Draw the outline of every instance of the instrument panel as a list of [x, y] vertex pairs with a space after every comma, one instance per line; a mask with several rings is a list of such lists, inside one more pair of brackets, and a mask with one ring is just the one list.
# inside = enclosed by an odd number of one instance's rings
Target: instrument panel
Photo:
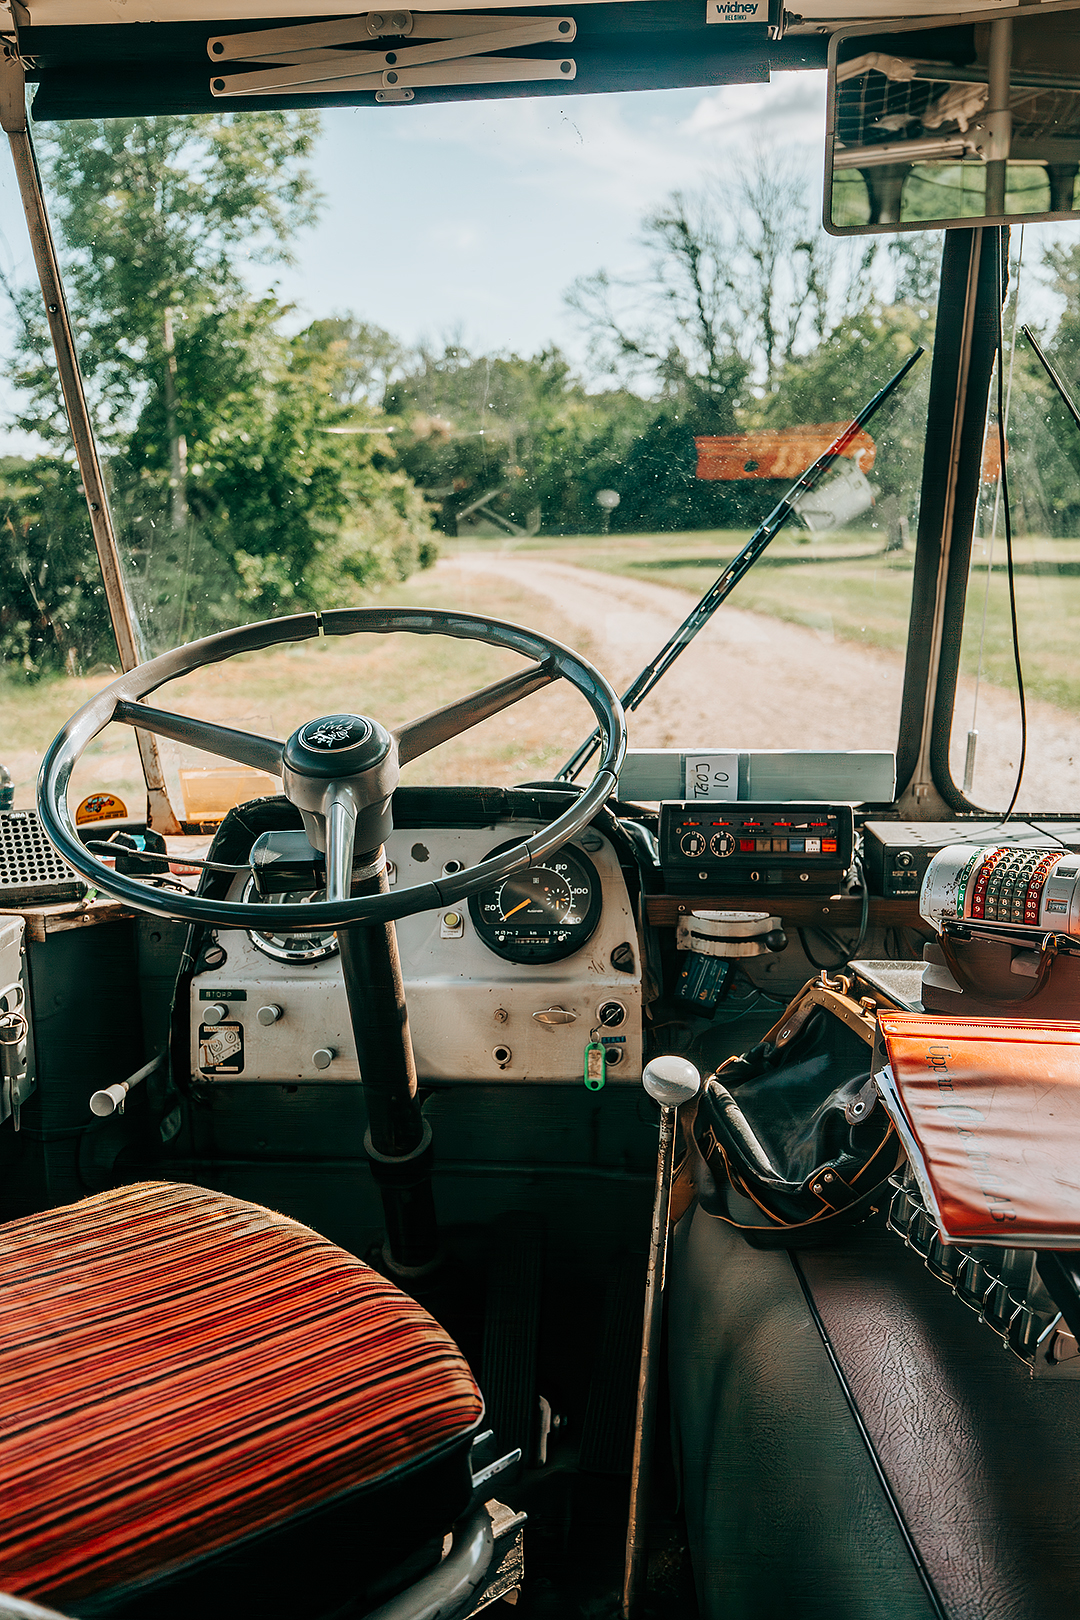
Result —
[[[460, 905], [401, 919], [397, 932], [418, 1076], [426, 1082], [489, 1081], [584, 1083], [585, 1047], [596, 1040], [605, 1046], [608, 1084], [639, 1080], [641, 1069], [641, 959], [634, 909], [615, 850], [599, 831], [589, 828], [563, 849]], [[359, 1076], [336, 940], [330, 931], [275, 931], [270, 916], [265, 931], [217, 930], [224, 959], [195, 977], [191, 986], [191, 1073], [195, 1080], [291, 1083], [307, 1080], [356, 1082]], [[516, 821], [483, 827], [394, 831], [386, 844], [392, 884], [412, 885], [471, 866], [540, 829], [537, 822]], [[250, 878], [239, 876], [229, 897], [255, 899]]]
[[[576, 953], [591, 939], [600, 918], [603, 901], [601, 880], [594, 864], [582, 850], [566, 846], [541, 863], [511, 874], [498, 887], [469, 898], [469, 912], [480, 939], [496, 954], [511, 962], [532, 963], [559, 961]], [[513, 845], [505, 843], [487, 853], [490, 857]]]

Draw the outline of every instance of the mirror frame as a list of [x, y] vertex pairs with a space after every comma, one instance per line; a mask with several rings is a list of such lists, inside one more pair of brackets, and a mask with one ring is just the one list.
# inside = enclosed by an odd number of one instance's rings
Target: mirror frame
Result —
[[1042, 18], [1052, 14], [1080, 11], [1080, 0], [1043, 0], [1038, 4], [994, 6], [944, 17], [921, 17], [897, 22], [884, 18], [879, 27], [870, 19], [834, 32], [829, 42], [822, 225], [828, 234], [841, 238], [956, 228], [965, 229], [983, 226], [1014, 225], [1042, 222], [1063, 222], [1080, 219], [1080, 207], [1066, 211], [984, 215], [961, 219], [949, 217], [908, 222], [842, 226], [833, 225], [829, 216], [834, 177], [833, 159], [836, 136], [837, 90], [836, 74], [839, 49], [845, 41], [871, 34], [875, 37], [890, 35], [899, 37], [906, 33], [925, 33], [958, 26], [990, 23], [1001, 18]]

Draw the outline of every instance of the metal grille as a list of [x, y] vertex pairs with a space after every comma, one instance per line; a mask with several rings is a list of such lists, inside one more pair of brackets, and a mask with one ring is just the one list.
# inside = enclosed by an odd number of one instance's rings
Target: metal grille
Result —
[[[978, 70], [956, 70], [956, 78], [933, 79], [923, 76], [925, 68], [917, 79], [894, 78], [875, 67], [838, 84], [837, 105], [837, 137], [845, 147], [861, 147], [879, 142], [948, 134], [962, 127], [956, 116], [937, 104], [950, 90], [962, 93], [965, 83], [977, 82]], [[1080, 129], [1080, 98], [1074, 90], [1013, 85], [1009, 101], [1013, 116], [1012, 141], [1030, 142], [1049, 139], [1075, 138]], [[979, 108], [967, 108], [967, 119], [984, 116]]]
[[83, 898], [87, 886], [54, 850], [42, 831], [36, 810], [22, 810], [0, 816], [0, 905], [13, 906]]
[[1036, 1376], [1080, 1377], [1080, 1348], [1038, 1275], [1035, 1250], [984, 1245], [964, 1247], [943, 1243], [909, 1166], [890, 1179], [895, 1190], [888, 1217], [889, 1228], [923, 1259], [925, 1266], [991, 1329]]
[[922, 116], [931, 100], [948, 88], [948, 84], [920, 79], [892, 80], [882, 72], [871, 69], [839, 85], [837, 101], [837, 136], [844, 146], [860, 147], [880, 141], [892, 141], [923, 134]]

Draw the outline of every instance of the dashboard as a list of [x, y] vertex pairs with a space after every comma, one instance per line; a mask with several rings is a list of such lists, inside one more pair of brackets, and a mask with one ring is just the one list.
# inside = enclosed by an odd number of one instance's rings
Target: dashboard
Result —
[[[605, 1048], [607, 1084], [639, 1080], [642, 1060], [642, 959], [634, 908], [616, 849], [600, 831], [591, 826], [560, 851], [463, 904], [402, 919], [396, 927], [418, 1078], [427, 1082], [489, 1081], [583, 1083], [587, 1046], [597, 1042]], [[200, 1082], [357, 1082], [359, 1075], [337, 945], [332, 932], [302, 934], [277, 931], [272, 926], [274, 895], [265, 896], [269, 923], [265, 931], [219, 930], [212, 964], [194, 975], [190, 989], [191, 1073]], [[517, 819], [481, 826], [395, 829], [386, 844], [391, 884], [410, 885], [462, 870], [541, 829], [543, 822]], [[229, 899], [259, 899], [253, 877], [240, 874], [229, 889]]]

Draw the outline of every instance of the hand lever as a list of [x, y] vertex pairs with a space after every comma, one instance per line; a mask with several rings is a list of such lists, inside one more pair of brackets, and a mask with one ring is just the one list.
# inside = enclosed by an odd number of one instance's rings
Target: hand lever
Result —
[[699, 1071], [687, 1060], [672, 1054], [654, 1059], [644, 1069], [642, 1083], [649, 1096], [660, 1105], [659, 1142], [652, 1223], [649, 1248], [630, 1496], [621, 1611], [622, 1620], [635, 1620], [640, 1613], [644, 1590], [649, 1475], [655, 1422], [656, 1380], [658, 1370], [668, 1238], [669, 1211], [677, 1108], [696, 1097], [701, 1084]]
[[325, 806], [326, 826], [326, 900], [339, 901], [349, 898], [351, 892], [354, 843], [356, 824], [356, 805], [352, 791], [347, 785], [335, 784], [328, 795]]

